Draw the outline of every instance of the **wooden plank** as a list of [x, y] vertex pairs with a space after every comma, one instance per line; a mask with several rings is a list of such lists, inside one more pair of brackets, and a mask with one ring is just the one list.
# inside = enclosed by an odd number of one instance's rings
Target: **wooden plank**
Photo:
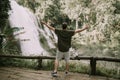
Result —
[[93, 57], [98, 61], [105, 61], [116, 62], [120, 62], [120, 58], [118, 59], [119, 58], [109, 57]]
[[[1, 58], [14, 58], [27, 59], [55, 59], [55, 56], [27, 56], [15, 55], [0, 55]], [[86, 57], [82, 56], [83, 57], [75, 56], [77, 57], [72, 57], [69, 59], [74, 60], [90, 60], [92, 58], [88, 56], [87, 57], [85, 56]]]
[[75, 56], [77, 57], [72, 57], [69, 59], [74, 60], [89, 60], [93, 57], [89, 56]]
[[37, 69], [42, 69], [42, 59], [38, 59], [38, 64]]
[[27, 59], [55, 59], [55, 56], [27, 56], [15, 55], [0, 55], [1, 58], [14, 58]]
[[91, 75], [95, 75], [96, 73], [96, 59], [92, 57], [90, 61], [91, 74]]
[[[69, 59], [74, 60], [91, 60], [91, 58], [93, 58], [97, 61], [105, 61], [116, 62], [120, 62], [120, 59], [111, 57], [98, 57], [84, 56], [75, 56], [77, 57], [72, 57]], [[0, 55], [1, 58], [14, 58], [27, 59], [55, 59], [55, 56], [28, 56], [14, 55]]]

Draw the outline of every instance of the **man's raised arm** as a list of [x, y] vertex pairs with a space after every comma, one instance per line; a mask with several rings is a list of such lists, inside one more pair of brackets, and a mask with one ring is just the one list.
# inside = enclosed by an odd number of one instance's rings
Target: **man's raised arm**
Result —
[[55, 28], [51, 26], [47, 25], [48, 24], [44, 22], [44, 21], [40, 22], [43, 24], [51, 30], [55, 31]]
[[89, 28], [89, 26], [88, 25], [84, 25], [86, 26], [82, 29], [79, 29], [75, 30], [75, 33], [78, 33], [83, 31]]

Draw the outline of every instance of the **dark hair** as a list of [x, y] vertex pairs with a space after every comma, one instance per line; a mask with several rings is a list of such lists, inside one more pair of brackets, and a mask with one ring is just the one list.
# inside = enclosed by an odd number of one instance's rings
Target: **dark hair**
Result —
[[67, 23], [65, 22], [63, 22], [62, 27], [62, 29], [66, 29], [67, 27]]

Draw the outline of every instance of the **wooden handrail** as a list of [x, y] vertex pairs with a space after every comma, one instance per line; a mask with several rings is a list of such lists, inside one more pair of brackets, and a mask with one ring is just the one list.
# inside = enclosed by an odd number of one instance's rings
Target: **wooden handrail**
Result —
[[0, 57], [7, 58], [14, 58], [27, 59], [55, 59], [55, 56], [27, 56], [15, 55], [0, 55]]
[[[75, 56], [77, 57], [72, 57], [69, 59], [74, 60], [91, 60], [93, 58], [98, 61], [105, 61], [116, 62], [120, 62], [120, 58], [118, 59], [119, 58], [109, 57], [98, 57], [84, 56]], [[0, 57], [9, 58], [15, 58], [28, 59], [55, 59], [55, 56], [28, 56], [14, 55], [0, 55]]]
[[94, 57], [95, 59], [101, 61], [105, 61], [116, 62], [120, 62], [120, 58], [118, 59], [119, 58], [109, 57]]

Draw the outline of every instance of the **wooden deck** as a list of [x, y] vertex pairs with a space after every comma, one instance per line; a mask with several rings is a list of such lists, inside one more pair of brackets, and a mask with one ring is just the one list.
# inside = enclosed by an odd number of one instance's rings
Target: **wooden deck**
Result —
[[9, 67], [0, 67], [0, 80], [117, 80], [119, 79], [114, 79], [105, 77], [97, 76], [90, 76], [86, 74], [72, 73], [71, 72], [67, 75], [64, 74], [64, 72], [58, 72], [59, 76], [60, 77], [54, 78], [51, 76], [51, 71], [48, 71], [36, 70], [24, 68]]

